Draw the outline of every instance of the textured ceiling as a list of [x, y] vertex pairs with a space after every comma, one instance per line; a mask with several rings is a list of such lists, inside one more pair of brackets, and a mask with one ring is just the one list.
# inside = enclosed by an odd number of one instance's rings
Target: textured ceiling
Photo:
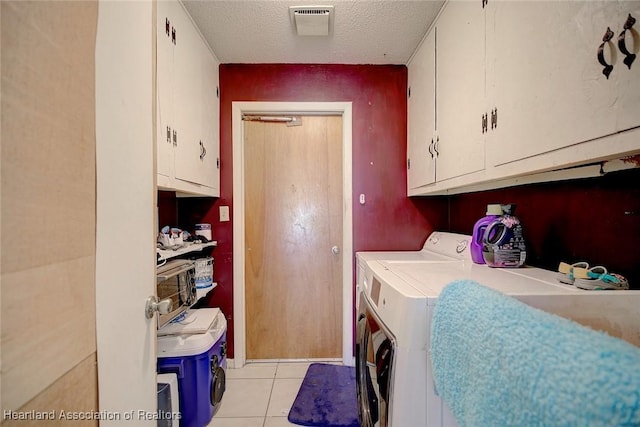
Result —
[[[411, 1], [395, 0], [361, 0], [355, 1], [337, 0], [299, 1], [263, 0], [259, 1], [183, 0], [185, 6], [221, 63], [321, 63], [344, 64], [406, 64], [423, 37], [444, 1], [415, 0]], [[297, 36], [289, 15], [289, 7], [302, 5], [334, 5], [334, 15], [333, 34], [327, 37], [309, 36]]]

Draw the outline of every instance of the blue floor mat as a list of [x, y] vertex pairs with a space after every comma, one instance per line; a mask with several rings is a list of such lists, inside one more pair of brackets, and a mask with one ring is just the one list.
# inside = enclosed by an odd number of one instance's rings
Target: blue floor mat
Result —
[[319, 427], [359, 427], [356, 392], [355, 367], [316, 363], [310, 365], [288, 416], [288, 420], [292, 423], [304, 426]]

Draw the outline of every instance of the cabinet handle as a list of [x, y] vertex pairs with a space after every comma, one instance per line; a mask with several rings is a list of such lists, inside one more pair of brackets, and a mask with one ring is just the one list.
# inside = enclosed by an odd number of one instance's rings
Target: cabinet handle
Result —
[[437, 136], [434, 145], [434, 150], [436, 158], [438, 155], [439, 157], [439, 151], [438, 147], [439, 143], [439, 136]]
[[482, 2], [482, 8], [484, 9], [487, 4], [488, 4], [488, 0], [481, 0]]
[[218, 157], [216, 160], [216, 165], [217, 169], [220, 169], [220, 160]]
[[482, 128], [482, 132], [483, 134], [487, 132], [488, 130], [488, 113], [487, 115], [486, 113], [482, 115], [482, 124], [481, 122]]
[[166, 128], [167, 132], [167, 141], [170, 145], [172, 141], [171, 140], [171, 129], [168, 125]]
[[497, 128], [497, 108], [496, 108], [491, 111], [491, 129], [493, 129]]
[[434, 140], [432, 138], [428, 148], [429, 153], [432, 159], [434, 158], [434, 154], [432, 150], [432, 148], [434, 144]]
[[165, 23], [165, 27], [166, 35], [169, 36], [170, 34], [170, 22], [168, 18], [167, 17]]
[[200, 144], [201, 152], [200, 156], [199, 157], [201, 161], [203, 160], [206, 155], [206, 149], [201, 140], [199, 143]]
[[177, 146], [177, 132], [174, 128], [173, 133], [173, 145], [176, 146]]
[[613, 70], [613, 66], [607, 63], [604, 57], [604, 48], [607, 43], [613, 38], [614, 34], [612, 30], [608, 27], [602, 39], [603, 43], [599, 46], [597, 56], [599, 63], [604, 67], [602, 71], [608, 80], [610, 74]]
[[630, 52], [627, 48], [625, 38], [627, 30], [631, 30], [636, 21], [636, 20], [630, 13], [623, 27], [624, 29], [620, 34], [618, 38], [618, 47], [621, 52], [625, 55], [623, 62], [631, 70], [631, 65], [634, 61], [636, 57], [636, 54]]
[[172, 42], [175, 46], [176, 44], [176, 39], [177, 39], [176, 35], [176, 31], [175, 27], [173, 27], [171, 32], [171, 36]]

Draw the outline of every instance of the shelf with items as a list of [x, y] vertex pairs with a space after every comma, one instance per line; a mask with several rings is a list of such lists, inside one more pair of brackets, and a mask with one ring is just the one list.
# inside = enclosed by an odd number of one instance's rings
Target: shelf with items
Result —
[[200, 252], [208, 248], [212, 248], [218, 245], [216, 241], [212, 241], [205, 243], [196, 243], [188, 242], [184, 243], [182, 247], [175, 249], [177, 250], [165, 249], [157, 249], [158, 258], [157, 261], [159, 263], [164, 262], [170, 259], [175, 258], [186, 255], [196, 255], [197, 252]]

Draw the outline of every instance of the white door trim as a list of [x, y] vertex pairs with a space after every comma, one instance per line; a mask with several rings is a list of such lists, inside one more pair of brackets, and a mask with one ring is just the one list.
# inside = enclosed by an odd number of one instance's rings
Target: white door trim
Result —
[[342, 355], [343, 363], [352, 366], [356, 363], [353, 354], [353, 262], [352, 215], [352, 102], [232, 102], [233, 190], [233, 277], [234, 345], [234, 367], [243, 367], [246, 359], [245, 267], [244, 249], [245, 233], [244, 182], [244, 137], [242, 114], [341, 115], [343, 125], [342, 140], [343, 200], [343, 232], [342, 245], [343, 267], [343, 316]]

